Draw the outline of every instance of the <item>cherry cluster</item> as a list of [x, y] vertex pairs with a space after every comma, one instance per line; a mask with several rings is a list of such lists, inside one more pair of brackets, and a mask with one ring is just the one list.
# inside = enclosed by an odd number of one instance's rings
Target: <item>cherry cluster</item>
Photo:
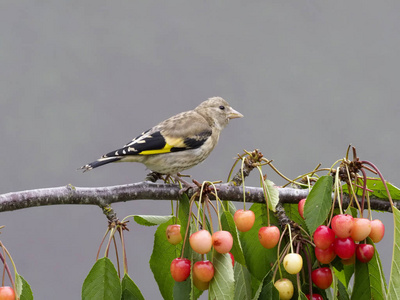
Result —
[[[213, 279], [215, 271], [212, 262], [208, 260], [197, 261], [193, 264], [193, 268], [190, 260], [182, 257], [174, 259], [171, 263], [170, 270], [172, 276], [175, 281], [180, 282], [185, 281], [189, 276], [192, 271], [193, 283], [199, 290], [206, 290], [209, 286], [209, 282]], [[202, 229], [192, 234], [189, 238], [189, 242], [192, 249], [196, 252], [203, 255], [208, 253], [213, 247], [215, 251], [222, 254], [229, 253], [232, 260], [232, 265], [234, 265], [234, 256], [229, 252], [232, 248], [233, 244], [233, 239], [230, 232], [221, 230], [215, 232], [211, 235], [209, 231]], [[166, 235], [168, 240], [171, 244], [175, 245], [182, 241], [182, 237], [180, 233], [180, 225], [175, 224], [167, 226]]]
[[[365, 218], [355, 218], [348, 214], [338, 214], [333, 217], [331, 221], [331, 228], [321, 224], [315, 231], [313, 235], [313, 241], [315, 245], [315, 255], [317, 260], [322, 264], [329, 264], [338, 256], [344, 265], [354, 264], [356, 258], [363, 263], [367, 263], [373, 258], [375, 250], [373, 245], [364, 242], [368, 236], [374, 243], [380, 242], [384, 236], [385, 230], [384, 224], [378, 219], [372, 220]], [[328, 267], [321, 267], [312, 271], [311, 277], [314, 284], [321, 289], [325, 289], [331, 286], [333, 278], [331, 269]], [[305, 198], [298, 203], [299, 214], [303, 218]], [[317, 298], [313, 297], [313, 299], [318, 299], [319, 294], [314, 294]]]

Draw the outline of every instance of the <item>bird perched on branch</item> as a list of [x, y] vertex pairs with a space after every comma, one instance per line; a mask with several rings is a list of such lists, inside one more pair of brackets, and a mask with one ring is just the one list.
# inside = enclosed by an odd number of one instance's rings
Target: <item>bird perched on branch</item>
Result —
[[121, 148], [103, 155], [100, 159], [81, 167], [84, 172], [111, 162], [138, 162], [143, 164], [149, 169], [154, 172], [165, 175], [175, 175], [200, 163], [205, 160], [217, 144], [221, 131], [228, 123], [230, 119], [243, 117], [243, 115], [232, 108], [225, 100], [220, 97], [213, 97], [203, 102], [193, 110], [186, 111], [169, 118], [143, 133]]

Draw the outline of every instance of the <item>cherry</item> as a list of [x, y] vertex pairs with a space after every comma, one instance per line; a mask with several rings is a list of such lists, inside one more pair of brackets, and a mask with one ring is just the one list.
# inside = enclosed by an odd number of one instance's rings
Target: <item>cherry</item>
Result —
[[332, 242], [331, 246], [326, 249], [321, 249], [317, 247], [315, 247], [315, 254], [318, 261], [323, 264], [328, 264], [333, 261], [336, 256], [336, 254], [334, 250], [334, 245]]
[[290, 274], [295, 274], [299, 273], [302, 268], [303, 264], [303, 261], [301, 255], [297, 253], [290, 253], [286, 255], [283, 260], [283, 265], [286, 271]]
[[351, 233], [351, 238], [355, 241], [361, 241], [365, 239], [370, 234], [371, 230], [371, 221], [365, 218], [354, 218], [353, 223], [353, 225]]
[[306, 200], [307, 199], [301, 199], [298, 204], [298, 211], [301, 217], [304, 219], [304, 207]]
[[267, 227], [261, 227], [259, 230], [258, 234], [259, 240], [262, 246], [268, 249], [271, 249], [275, 247], [279, 241], [280, 236], [280, 232], [277, 226], [269, 226]]
[[279, 299], [286, 300], [288, 300], [292, 298], [294, 292], [294, 288], [292, 283], [289, 279], [283, 278], [278, 280], [274, 283], [275, 288], [278, 290], [279, 294]]
[[191, 248], [198, 253], [202, 254], [206, 254], [207, 253], [211, 250], [212, 244], [212, 237], [210, 233], [206, 230], [203, 229], [198, 231], [194, 233], [190, 236], [189, 241]]
[[384, 235], [385, 231], [385, 227], [383, 223], [378, 219], [376, 219], [371, 221], [371, 231], [369, 235], [369, 236], [375, 244], [381, 241]]
[[341, 215], [337, 215], [332, 218], [331, 226], [336, 235], [340, 238], [345, 238], [350, 236], [353, 225], [353, 218], [351, 215], [347, 214], [339, 214]]
[[364, 263], [365, 263], [369, 262], [372, 258], [374, 254], [374, 246], [369, 244], [358, 244], [356, 250], [356, 256], [358, 260]]
[[202, 281], [197, 278], [195, 274], [193, 274], [193, 283], [195, 287], [202, 291], [207, 290], [209, 287], [209, 281], [207, 282]]
[[348, 259], [352, 257], [354, 255], [356, 246], [353, 240], [349, 237], [345, 238], [336, 238], [334, 242], [334, 250], [337, 255], [341, 258], [344, 259]]
[[[323, 300], [323, 297], [321, 295], [313, 293], [312, 300]], [[306, 295], [306, 296], [308, 300], [309, 300], [311, 299], [309, 294]]]
[[0, 289], [0, 299], [3, 300], [15, 300], [15, 293], [12, 287], [8, 286], [1, 286]]
[[180, 282], [184, 281], [188, 278], [190, 274], [191, 262], [189, 259], [183, 258], [176, 258], [171, 262], [170, 271], [172, 276], [175, 281]]
[[314, 242], [316, 246], [317, 247], [321, 249], [325, 249], [329, 248], [334, 241], [335, 239], [335, 232], [331, 229], [325, 225], [321, 225], [316, 229], [313, 236], [314, 238]]
[[234, 267], [235, 260], [233, 255], [230, 251], [229, 254], [231, 258], [232, 262], [232, 267]]
[[222, 253], [222, 254], [227, 253], [232, 249], [233, 243], [233, 239], [231, 233], [227, 231], [217, 231], [213, 233], [212, 238], [212, 244], [214, 248], [217, 252]]
[[233, 217], [235, 223], [238, 230], [242, 232], [246, 232], [250, 230], [252, 227], [255, 221], [255, 215], [253, 211], [249, 210], [238, 209], [235, 213]]
[[318, 287], [322, 289], [326, 289], [329, 288], [332, 283], [333, 279], [332, 273], [331, 269], [327, 267], [322, 267], [324, 268], [319, 268], [314, 270], [311, 275], [313, 283]]
[[177, 224], [172, 224], [174, 225], [169, 225], [166, 230], [166, 234], [168, 242], [173, 245], [175, 245], [179, 244], [182, 240], [182, 238], [180, 230], [181, 226]]
[[193, 269], [193, 273], [197, 278], [198, 279], [203, 282], [209, 282], [214, 276], [214, 272], [215, 272], [213, 264], [209, 261], [205, 261], [199, 261], [194, 264]]

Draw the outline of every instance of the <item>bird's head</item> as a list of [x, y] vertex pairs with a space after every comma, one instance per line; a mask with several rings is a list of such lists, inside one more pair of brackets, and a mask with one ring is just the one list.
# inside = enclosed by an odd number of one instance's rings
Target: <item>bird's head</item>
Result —
[[237, 111], [232, 108], [227, 101], [220, 97], [212, 97], [205, 101], [195, 108], [195, 111], [202, 115], [202, 116], [206, 118], [209, 123], [212, 124], [220, 130], [222, 130], [228, 123], [230, 119], [239, 118], [243, 117], [243, 115]]

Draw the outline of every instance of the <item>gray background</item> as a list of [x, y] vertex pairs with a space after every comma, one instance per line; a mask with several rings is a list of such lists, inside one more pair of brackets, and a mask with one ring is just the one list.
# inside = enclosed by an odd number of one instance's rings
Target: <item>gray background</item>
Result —
[[[206, 98], [217, 95], [225, 98], [246, 117], [232, 122], [223, 133], [218, 146], [206, 161], [188, 172], [198, 180], [225, 180], [235, 155], [245, 149], [259, 148], [287, 176], [294, 177], [312, 169], [320, 162], [326, 167], [343, 156], [349, 143], [355, 145], [361, 158], [375, 162], [390, 182], [398, 183], [399, 147], [397, 126], [400, 107], [400, 59], [400, 1], [220, 1], [216, 2], [190, 1], [20, 1], [2, 0], [0, 4], [0, 150], [0, 193], [69, 184], [89, 187], [122, 184], [141, 181], [146, 173], [144, 166], [137, 164], [114, 164], [83, 174], [75, 169], [124, 144], [136, 135], [175, 113], [193, 108]], [[79, 299], [82, 283], [95, 259], [97, 249], [106, 228], [106, 220], [99, 208], [87, 206], [52, 206], [2, 213], [0, 223], [7, 226], [2, 230], [1, 239], [11, 252], [20, 272], [31, 285], [36, 299]], [[130, 274], [147, 299], [159, 299], [160, 295], [148, 266], [155, 228], [140, 227], [132, 223], [126, 236]], [[134, 201], [113, 205], [121, 218], [129, 214], [170, 214], [170, 202]], [[384, 218], [388, 234], [379, 246], [388, 278], [392, 245], [391, 215]], [[268, 170], [269, 177], [279, 185], [284, 182]], [[248, 184], [258, 184], [254, 174]]]

